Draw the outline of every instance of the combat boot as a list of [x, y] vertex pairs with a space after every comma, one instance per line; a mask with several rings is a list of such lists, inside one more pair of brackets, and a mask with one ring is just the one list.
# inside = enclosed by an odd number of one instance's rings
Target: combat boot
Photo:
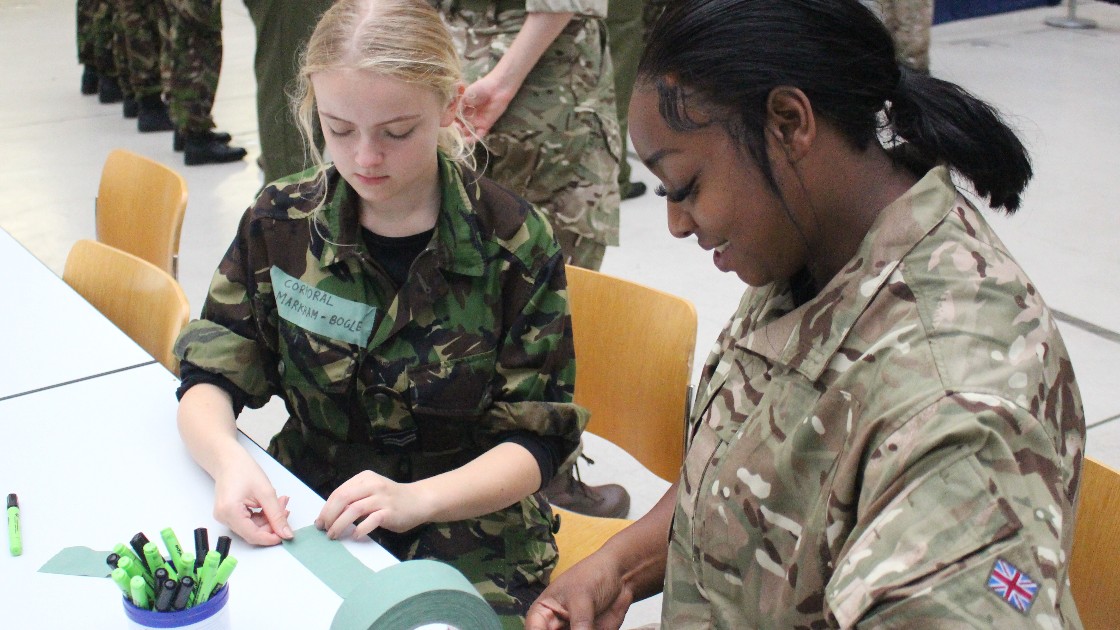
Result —
[[153, 132], [170, 131], [174, 129], [174, 125], [170, 117], [168, 108], [159, 94], [142, 97], [139, 102], [139, 108], [137, 120], [137, 127], [140, 132]]
[[81, 94], [86, 95], [90, 95], [97, 94], [99, 90], [99, 79], [96, 71], [90, 64], [85, 64], [80, 82], [80, 86]]
[[184, 133], [183, 141], [184, 153], [184, 164], [189, 165], [201, 165], [211, 163], [226, 163], [241, 160], [247, 155], [247, 151], [242, 148], [230, 146], [216, 139], [212, 133], [207, 131], [196, 133]]
[[100, 77], [98, 81], [98, 98], [100, 103], [107, 104], [118, 103], [123, 101], [123, 92], [118, 82], [115, 78], [105, 77]]
[[614, 518], [626, 518], [629, 512], [630, 497], [625, 488], [617, 484], [608, 484], [597, 486], [589, 486], [577, 478], [578, 470], [574, 465], [567, 473], [559, 474], [541, 491], [551, 504], [571, 511], [590, 516]]
[[133, 97], [129, 96], [125, 96], [123, 102], [122, 111], [123, 109], [123, 117], [127, 119], [133, 119], [138, 117], [139, 109], [139, 102]]
[[[218, 131], [210, 130], [204, 133], [209, 134], [212, 140], [219, 142], [223, 144], [227, 144], [232, 141], [232, 137], [229, 133]], [[173, 150], [177, 152], [182, 152], [184, 149], [184, 134], [176, 130], [173, 137]]]

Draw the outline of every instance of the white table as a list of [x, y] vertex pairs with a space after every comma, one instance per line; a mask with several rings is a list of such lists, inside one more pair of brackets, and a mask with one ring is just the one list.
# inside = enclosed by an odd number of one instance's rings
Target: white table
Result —
[[[159, 531], [171, 526], [186, 549], [193, 549], [191, 534], [196, 527], [208, 527], [211, 549], [219, 535], [231, 535], [238, 567], [230, 581], [230, 620], [233, 628], [327, 628], [342, 600], [282, 547], [257, 548], [244, 543], [212, 518], [212, 481], [191, 459], [178, 436], [175, 423], [177, 379], [157, 363], [0, 400], [0, 493], [16, 492], [20, 497], [24, 553], [17, 558], [8, 554], [6, 536], [0, 554], [0, 626], [7, 628], [126, 628], [126, 622], [117, 587], [108, 579], [44, 574], [37, 569], [65, 547], [82, 546], [104, 551], [142, 531], [162, 548]], [[294, 530], [312, 523], [324, 501], [245, 437], [241, 437], [281, 494], [290, 495], [290, 522]], [[354, 555], [375, 571], [398, 561], [374, 542], [345, 542]]]
[[0, 286], [0, 330], [3, 336], [0, 346], [0, 400], [55, 385], [152, 362], [152, 357], [29, 252], [7, 232], [0, 228], [0, 265], [5, 277]]

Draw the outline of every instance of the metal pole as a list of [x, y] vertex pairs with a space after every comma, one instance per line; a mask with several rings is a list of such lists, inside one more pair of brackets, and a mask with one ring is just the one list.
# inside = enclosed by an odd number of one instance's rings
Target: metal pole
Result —
[[1066, 17], [1054, 17], [1045, 19], [1046, 24], [1054, 27], [1076, 29], [1089, 29], [1096, 28], [1097, 25], [1095, 21], [1089, 19], [1079, 18], [1076, 15], [1077, 0], [1068, 0], [1068, 11]]

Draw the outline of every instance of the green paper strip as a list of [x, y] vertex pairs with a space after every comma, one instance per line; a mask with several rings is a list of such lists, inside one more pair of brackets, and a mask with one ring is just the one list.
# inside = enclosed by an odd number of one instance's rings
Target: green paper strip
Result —
[[341, 542], [329, 539], [325, 533], [312, 525], [296, 530], [292, 539], [283, 541], [283, 547], [340, 597], [344, 598], [355, 585], [365, 580], [372, 571], [345, 548]]
[[38, 572], [66, 575], [97, 577], [103, 578], [108, 577], [110, 570], [106, 562], [107, 557], [112, 551], [98, 551], [82, 546], [65, 548], [50, 559], [40, 568]]
[[284, 542], [284, 547], [315, 575], [344, 600], [332, 621], [331, 630], [395, 630], [439, 623], [449, 624], [460, 630], [501, 630], [498, 617], [469, 581], [455, 567], [433, 560], [417, 560], [402, 562], [375, 573], [358, 560], [339, 542], [330, 540], [325, 533], [311, 526], [296, 531], [293, 540]]

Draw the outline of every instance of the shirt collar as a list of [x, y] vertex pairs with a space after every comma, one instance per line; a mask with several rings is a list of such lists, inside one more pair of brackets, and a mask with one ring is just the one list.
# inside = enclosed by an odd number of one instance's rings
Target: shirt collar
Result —
[[[471, 276], [482, 276], [484, 266], [478, 217], [474, 209], [478, 197], [477, 186], [473, 182], [479, 175], [463, 170], [440, 150], [438, 154], [439, 183], [441, 191], [441, 206], [433, 239], [439, 266], [455, 273]], [[317, 236], [323, 240], [323, 252], [320, 258], [320, 265], [325, 268], [343, 259], [359, 255], [361, 244], [357, 194], [339, 174], [332, 164], [327, 170], [328, 200], [314, 219], [317, 223], [314, 227]], [[476, 189], [473, 196], [468, 194], [468, 187]]]
[[877, 295], [903, 258], [945, 218], [955, 205], [957, 193], [946, 167], [940, 166], [932, 169], [907, 192], [882, 210], [863, 240], [856, 254], [814, 298], [794, 309], [787, 281], [777, 282], [753, 292], [753, 297], [744, 302], [746, 329], [753, 331], [736, 342], [737, 346], [799, 371], [812, 381], [817, 380], [872, 299]]

